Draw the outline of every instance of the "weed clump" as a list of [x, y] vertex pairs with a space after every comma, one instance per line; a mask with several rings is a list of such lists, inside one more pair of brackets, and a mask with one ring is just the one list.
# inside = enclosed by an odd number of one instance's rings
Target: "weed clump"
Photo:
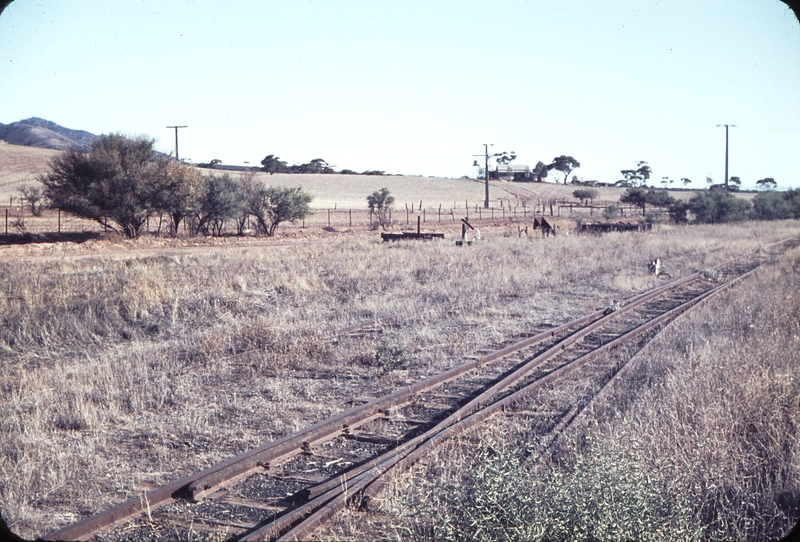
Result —
[[396, 339], [395, 341], [382, 338], [376, 346], [375, 351], [374, 364], [385, 372], [389, 372], [400, 369], [405, 368], [407, 364], [408, 360], [405, 343]]

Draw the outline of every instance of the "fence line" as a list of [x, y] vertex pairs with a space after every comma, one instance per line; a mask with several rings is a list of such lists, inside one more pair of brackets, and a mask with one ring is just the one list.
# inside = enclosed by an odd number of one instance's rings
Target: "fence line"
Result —
[[[477, 224], [489, 221], [515, 222], [531, 220], [536, 216], [571, 218], [601, 218], [604, 210], [612, 204], [618, 206], [620, 219], [638, 219], [642, 217], [642, 211], [640, 207], [608, 201], [596, 201], [583, 205], [573, 200], [537, 198], [529, 200], [530, 206], [525, 201], [499, 200], [499, 206], [484, 208], [481, 203], [453, 202], [453, 207], [439, 203], [433, 206], [425, 206], [423, 201], [409, 203], [393, 208], [390, 213], [393, 226], [400, 228], [416, 228], [417, 216], [428, 230], [460, 223], [462, 218]], [[1, 206], [4, 220], [4, 236], [28, 233], [77, 233], [106, 231], [99, 223], [56, 210], [44, 209], [35, 216], [28, 207], [19, 205]], [[377, 219], [368, 208], [339, 208], [336, 203], [333, 208], [314, 209], [305, 219], [290, 223], [282, 223], [278, 228], [328, 228], [377, 227]], [[163, 227], [169, 221], [160, 221], [157, 216], [146, 222], [147, 233], [158, 233], [158, 224], [161, 222], [161, 233], [166, 236], [169, 230]], [[223, 231], [229, 235], [237, 230], [234, 221], [228, 221]], [[189, 235], [185, 219], [181, 235]], [[252, 233], [252, 223], [248, 222], [247, 232]]]

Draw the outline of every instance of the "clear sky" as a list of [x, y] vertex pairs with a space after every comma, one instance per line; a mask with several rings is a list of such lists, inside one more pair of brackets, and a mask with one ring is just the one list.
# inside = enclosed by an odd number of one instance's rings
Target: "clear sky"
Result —
[[455, 177], [473, 174], [473, 157], [489, 142], [493, 151], [516, 151], [518, 163], [532, 165], [566, 153], [581, 162], [578, 177], [614, 183], [640, 159], [650, 163], [654, 180], [690, 178], [694, 188], [706, 187], [706, 175], [721, 183], [724, 177], [725, 130], [716, 124], [736, 124], [730, 131], [730, 175], [742, 177], [743, 187], [753, 187], [759, 178], [774, 177], [780, 187], [800, 187], [800, 26], [793, 12], [779, 0], [457, 0], [16, 0], [0, 15], [0, 122], [8, 123], [34, 116], [95, 133], [145, 134], [157, 138], [159, 150], [174, 152], [174, 133], [166, 125], [189, 125], [180, 131], [180, 156], [198, 162], [219, 158], [226, 164], [257, 164], [269, 153], [294, 164], [321, 157], [337, 168]]

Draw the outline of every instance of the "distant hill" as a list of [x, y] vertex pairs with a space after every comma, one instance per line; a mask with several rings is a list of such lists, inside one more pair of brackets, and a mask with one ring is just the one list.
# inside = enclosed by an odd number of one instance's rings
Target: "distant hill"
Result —
[[7, 124], [0, 124], [0, 139], [12, 144], [50, 149], [63, 150], [73, 146], [84, 151], [88, 151], [93, 141], [97, 136], [86, 131], [69, 129], [47, 120], [35, 117]]

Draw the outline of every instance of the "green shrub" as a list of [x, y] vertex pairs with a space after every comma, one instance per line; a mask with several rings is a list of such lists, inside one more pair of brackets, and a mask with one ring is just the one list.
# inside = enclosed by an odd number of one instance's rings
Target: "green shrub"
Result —
[[392, 341], [382, 338], [376, 347], [375, 352], [375, 364], [385, 372], [390, 372], [394, 370], [403, 368], [407, 362], [406, 346], [400, 341]]
[[608, 220], [617, 218], [620, 214], [620, 210], [619, 206], [615, 204], [610, 204], [603, 212], [603, 217]]
[[752, 202], [753, 208], [753, 218], [760, 220], [772, 220], [800, 218], [800, 189], [793, 189], [785, 192], [767, 192], [758, 194], [754, 197]]
[[745, 220], [748, 216], [751, 205], [749, 201], [735, 197], [722, 190], [709, 190], [700, 192], [691, 198], [688, 204], [697, 221], [703, 223], [721, 223]]
[[89, 153], [83, 153], [73, 148], [63, 152], [51, 162], [49, 172], [38, 177], [44, 186], [44, 196], [52, 207], [95, 222], [132, 238], [137, 237], [141, 234], [149, 217], [157, 213], [156, 203], [162, 199], [161, 194], [169, 189], [166, 168], [170, 158], [155, 152], [153, 139], [142, 136], [131, 138], [118, 134], [100, 135], [93, 143]]

